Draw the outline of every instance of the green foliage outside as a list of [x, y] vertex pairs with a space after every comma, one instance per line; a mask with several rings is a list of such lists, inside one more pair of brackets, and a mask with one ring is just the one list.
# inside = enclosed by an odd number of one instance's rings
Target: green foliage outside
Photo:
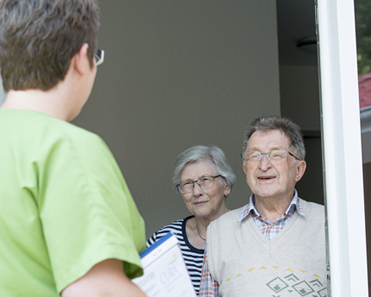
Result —
[[355, 0], [355, 11], [356, 27], [357, 49], [358, 71], [358, 75], [362, 75], [371, 72], [371, 0]]

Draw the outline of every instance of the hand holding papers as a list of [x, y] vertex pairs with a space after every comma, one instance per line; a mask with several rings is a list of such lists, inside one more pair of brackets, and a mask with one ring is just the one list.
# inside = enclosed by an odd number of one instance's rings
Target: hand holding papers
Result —
[[141, 259], [144, 271], [143, 276], [131, 280], [140, 287], [145, 292], [148, 297], [196, 297], [196, 295], [181, 253], [178, 242], [174, 235], [170, 232], [157, 242], [146, 250], [141, 255]]

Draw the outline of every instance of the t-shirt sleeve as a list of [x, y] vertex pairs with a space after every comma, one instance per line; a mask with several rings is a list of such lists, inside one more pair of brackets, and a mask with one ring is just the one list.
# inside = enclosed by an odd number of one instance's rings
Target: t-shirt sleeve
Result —
[[147, 248], [154, 244], [157, 240], [157, 232], [155, 232], [146, 242], [146, 246]]
[[133, 278], [143, 273], [138, 253], [145, 248], [144, 222], [137, 209], [119, 168], [107, 146], [99, 137], [83, 130], [72, 134], [67, 134], [59, 140], [49, 144], [47, 138], [44, 150], [39, 153], [44, 157], [34, 161], [39, 176], [38, 185], [39, 197], [37, 202], [45, 239], [58, 292], [84, 275], [96, 264], [106, 259], [113, 258], [123, 260], [125, 272], [129, 278]]
[[163, 228], [159, 229], [161, 230], [155, 232], [146, 242], [147, 249], [149, 247], [161, 239], [166, 233], [161, 232]]
[[[174, 225], [179, 225], [177, 226], [178, 230], [180, 227], [181, 230], [181, 225], [183, 220], [179, 220], [168, 225], [164, 226], [157, 231], [149, 238], [148, 239], [146, 243], [146, 246], [149, 247], [158, 241], [170, 232], [176, 235], [176, 236], [179, 241], [179, 237], [178, 237], [176, 232], [174, 232]], [[177, 222], [181, 221], [181, 223], [179, 223]]]

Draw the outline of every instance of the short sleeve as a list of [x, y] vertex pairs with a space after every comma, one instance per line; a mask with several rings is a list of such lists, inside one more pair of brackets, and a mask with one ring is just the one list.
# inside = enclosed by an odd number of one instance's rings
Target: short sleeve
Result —
[[62, 291], [65, 287], [84, 275], [96, 264], [106, 259], [113, 258], [123, 260], [125, 272], [130, 279], [142, 274], [142, 270], [138, 252], [145, 248], [144, 222], [138, 211], [118, 166], [106, 145], [98, 136], [81, 129], [77, 129], [72, 132], [68, 131], [59, 139], [46, 144], [40, 155], [45, 155], [41, 160], [35, 160], [39, 178], [38, 183], [38, 204], [43, 231], [58, 292]]

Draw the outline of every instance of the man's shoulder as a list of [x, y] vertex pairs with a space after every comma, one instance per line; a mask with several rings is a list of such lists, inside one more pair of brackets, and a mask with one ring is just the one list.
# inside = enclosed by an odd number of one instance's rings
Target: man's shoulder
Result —
[[325, 210], [324, 205], [319, 204], [314, 202], [307, 201], [300, 198], [299, 197], [299, 201], [301, 205], [306, 216], [307, 217], [324, 217]]
[[238, 220], [246, 205], [239, 208], [229, 211], [210, 223], [210, 225], [216, 226], [217, 225], [223, 225], [225, 226], [226, 224], [237, 223]]
[[[44, 113], [30, 110], [16, 110], [9, 109], [5, 110], [1, 110], [0, 122], [2, 127], [0, 130], [1, 140], [9, 145], [21, 141], [28, 144], [24, 146], [18, 146], [19, 151], [26, 156], [31, 155], [41, 155], [47, 157], [49, 154], [62, 151], [66, 148], [72, 151], [76, 149], [80, 149], [85, 151], [91, 148], [100, 147], [103, 142], [99, 136], [84, 129], [67, 122], [52, 117]], [[12, 127], [11, 131], [8, 126]]]
[[53, 127], [54, 130], [62, 136], [64, 136], [74, 141], [79, 142], [85, 142], [83, 141], [94, 142], [101, 141], [101, 139], [98, 135], [83, 128], [77, 126], [68, 122], [63, 121], [55, 119]]
[[301, 198], [299, 198], [299, 201], [303, 208], [318, 210], [322, 210], [323, 212], [324, 208], [324, 205], [322, 205], [318, 203], [305, 200]]
[[239, 221], [241, 214], [246, 206], [245, 206], [229, 211], [210, 223], [207, 229], [207, 253], [212, 254], [214, 250], [218, 250], [220, 245], [227, 246], [233, 243], [236, 239], [236, 234], [240, 234], [242, 225]]
[[76, 141], [90, 139], [96, 141], [99, 136], [82, 128], [70, 123], [53, 117], [42, 112], [27, 110], [10, 110], [12, 109], [2, 111], [2, 120], [11, 122], [13, 127], [22, 131], [31, 137], [36, 138], [41, 134], [44, 141], [45, 138], [59, 140], [62, 138], [66, 138], [75, 139]]

